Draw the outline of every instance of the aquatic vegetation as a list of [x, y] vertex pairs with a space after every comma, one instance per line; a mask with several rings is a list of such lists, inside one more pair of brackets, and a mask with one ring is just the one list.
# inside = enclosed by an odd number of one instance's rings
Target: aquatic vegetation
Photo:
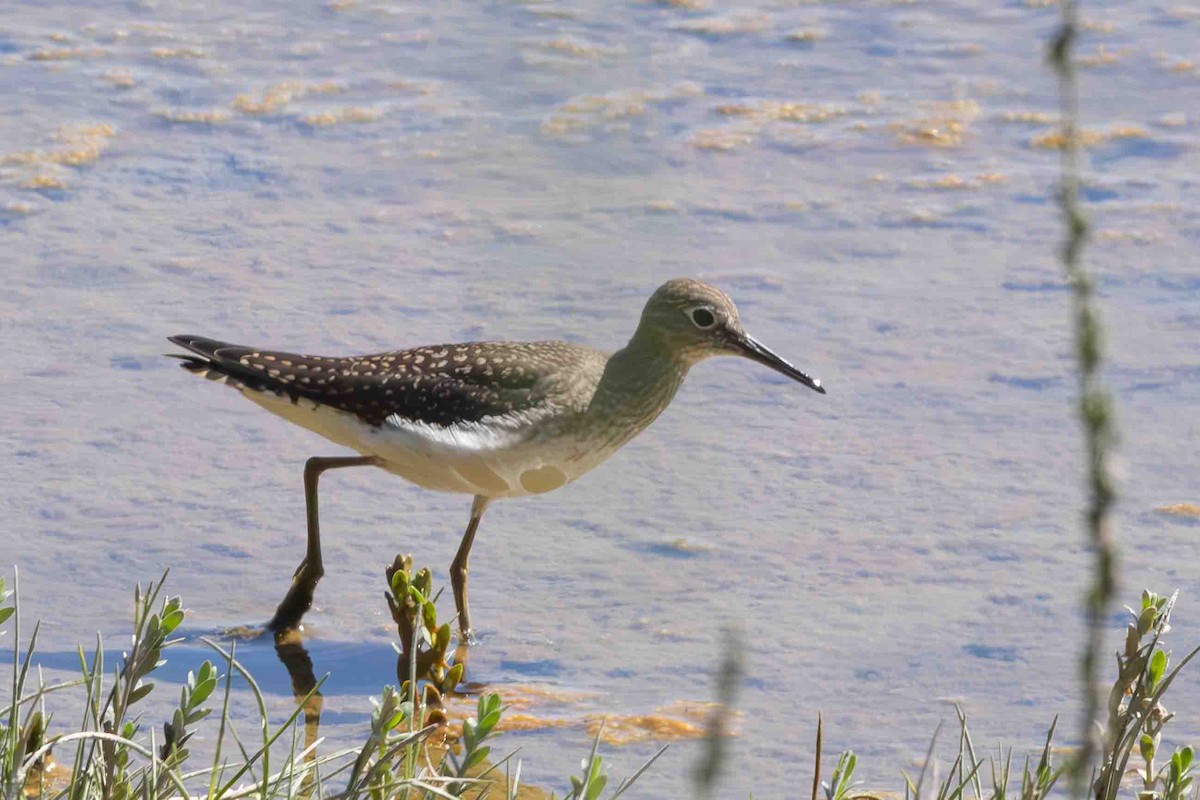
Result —
[[67, 188], [66, 182], [56, 176], [45, 174], [37, 174], [25, 180], [20, 184], [22, 188], [26, 189], [45, 190], [61, 190]]
[[653, 107], [672, 101], [695, 97], [703, 93], [696, 83], [684, 81], [663, 89], [631, 89], [602, 94], [591, 94], [575, 96], [560, 105], [541, 125], [541, 131], [545, 136], [558, 137], [600, 128], [619, 122], [643, 116]]
[[913, 179], [906, 181], [904, 185], [909, 188], [924, 190], [960, 190], [979, 189], [986, 186], [1002, 184], [1008, 180], [1005, 175], [998, 173], [983, 173], [973, 177], [964, 178], [951, 174], [943, 175], [933, 179]]
[[0, 157], [0, 164], [36, 165], [45, 165], [49, 164], [78, 167], [90, 164], [98, 160], [108, 141], [117, 133], [112, 125], [105, 124], [65, 125], [57, 131], [54, 138], [60, 144], [44, 150], [18, 152]]
[[1001, 121], [1009, 123], [1049, 125], [1055, 121], [1056, 117], [1052, 114], [1046, 112], [1027, 110], [1016, 110], [1003, 112], [996, 117]]
[[305, 114], [298, 117], [299, 121], [307, 125], [315, 127], [322, 126], [330, 126], [345, 123], [359, 123], [376, 121], [384, 117], [384, 112], [379, 109], [356, 107], [348, 107], [314, 114]]
[[615, 57], [623, 54], [624, 50], [619, 47], [606, 47], [567, 37], [561, 37], [543, 43], [543, 47], [551, 51], [581, 58]]
[[896, 122], [891, 125], [902, 142], [906, 144], [945, 148], [961, 146], [968, 135], [970, 123], [982, 115], [982, 109], [975, 100], [961, 99], [952, 101], [925, 104], [924, 115], [913, 119]]
[[191, 47], [155, 47], [150, 50], [150, 54], [157, 59], [169, 60], [170, 59], [194, 59], [205, 58], [207, 55], [205, 51], [199, 48]]
[[266, 88], [257, 100], [252, 94], [240, 94], [235, 97], [232, 104], [235, 110], [249, 115], [263, 115], [277, 113], [296, 100], [312, 94], [331, 94], [344, 92], [345, 88], [342, 84], [331, 81], [316, 83], [310, 83], [299, 81], [287, 81], [274, 84]]
[[1200, 518], [1200, 504], [1186, 503], [1179, 503], [1161, 506], [1156, 509], [1159, 513], [1172, 516]]
[[[72, 168], [84, 168], [98, 160], [116, 133], [114, 128], [107, 124], [64, 125], [53, 136], [54, 144], [43, 149], [0, 154], [0, 181], [16, 183], [22, 190], [42, 192], [62, 192], [70, 188], [67, 176], [73, 172]], [[10, 203], [3, 209], [9, 213], [30, 213], [34, 208]]]
[[785, 37], [786, 41], [798, 43], [812, 43], [826, 39], [827, 33], [823, 29], [815, 28], [801, 28], [788, 33]]
[[749, 144], [754, 140], [750, 135], [734, 131], [716, 129], [696, 130], [688, 141], [690, 145], [698, 149], [722, 151], [730, 151]]
[[28, 56], [29, 61], [55, 62], [94, 59], [105, 57], [109, 53], [102, 48], [86, 47], [69, 47], [67, 48], [42, 48], [35, 51]]
[[1096, 51], [1090, 54], [1078, 56], [1077, 62], [1081, 67], [1093, 69], [1114, 66], [1130, 55], [1132, 51], [1127, 48], [1115, 50], [1101, 45]]
[[767, 101], [724, 103], [716, 107], [715, 111], [720, 115], [742, 117], [763, 122], [776, 121], [809, 123], [814, 122], [825, 122], [848, 114], [845, 108], [814, 103]]
[[136, 80], [132, 74], [125, 70], [113, 69], [106, 72], [100, 77], [112, 87], [118, 89], [126, 89], [131, 88], [136, 84]]
[[[1147, 138], [1147, 132], [1139, 126], [1131, 125], [1117, 125], [1104, 129], [1079, 130], [1076, 135], [1079, 145], [1085, 148], [1097, 146], [1114, 140]], [[1062, 150], [1066, 148], [1069, 134], [1063, 130], [1056, 129], [1038, 134], [1031, 138], [1030, 146], [1034, 148]]]
[[[135, 590], [133, 635], [119, 665], [105, 666], [103, 641], [98, 638], [90, 662], [79, 648], [81, 678], [47, 685], [34, 668], [40, 624], [22, 644], [18, 590], [8, 591], [0, 578], [0, 635], [13, 634], [11, 696], [0, 710], [0, 798], [34, 796], [56, 800], [160, 798], [324, 797], [417, 800], [495, 796], [513, 800], [548, 796], [520, 785], [520, 764], [510, 765], [511, 755], [489, 761], [506, 709], [498, 693], [484, 691], [475, 699], [473, 713], [451, 725], [440, 699], [459, 683], [466, 663], [446, 664], [450, 624], [437, 625], [428, 569], [412, 574], [411, 559], [398, 558], [388, 570], [390, 608], [409, 647], [401, 648], [401, 663], [408, 667], [399, 689], [385, 686], [375, 702], [362, 746], [318, 754], [318, 739], [300, 736], [299, 719], [319, 704], [320, 681], [313, 681], [285, 721], [272, 727], [265, 698], [254, 678], [236, 658], [235, 648], [204, 640], [216, 655], [189, 672], [160, 730], [146, 722], [148, 702], [170, 649], [184, 640], [177, 634], [185, 616], [181, 598], [163, 595], [165, 577]], [[608, 779], [596, 750], [601, 738], [598, 732], [581, 777], [573, 777], [566, 798], [600, 798]], [[66, 690], [82, 692], [82, 719], [69, 732], [54, 732], [45, 698]], [[231, 707], [234, 676], [249, 687], [257, 708], [258, 742], [242, 740]], [[216, 731], [210, 766], [195, 768], [188, 744], [204, 722]], [[604, 798], [618, 798], [655, 759], [656, 755]]]
[[213, 109], [201, 111], [174, 109], [164, 109], [156, 112], [156, 116], [168, 122], [181, 124], [212, 125], [224, 123], [230, 119], [230, 113], [222, 109]]
[[[1109, 692], [1106, 723], [1099, 750], [1100, 761], [1093, 772], [1090, 795], [1097, 800], [1114, 800], [1125, 788], [1140, 798], [1181, 798], [1192, 793], [1194, 750], [1191, 746], [1178, 747], [1167, 757], [1159, 751], [1164, 727], [1175, 715], [1164, 708], [1161, 700], [1182, 668], [1200, 652], [1199, 646], [1169, 669], [1171, 654], [1162, 643], [1178, 593], [1168, 597], [1145, 590], [1138, 608], [1131, 608], [1124, 649], [1117, 655], [1117, 676]], [[967, 798], [974, 800], [1000, 800], [1015, 795], [1025, 800], [1039, 800], [1049, 795], [1079, 751], [1070, 750], [1060, 763], [1055, 763], [1062, 750], [1054, 745], [1057, 717], [1051, 722], [1033, 767], [1027, 755], [1019, 772], [1020, 786], [1013, 785], [1013, 748], [999, 748], [994, 754], [980, 755], [971, 736], [964, 712], [956, 706], [958, 726], [957, 746], [948, 769], [942, 774], [936, 762], [938, 732], [934, 733], [924, 762], [916, 778], [902, 771], [905, 800], [927, 797], [948, 800]], [[841, 752], [829, 781], [820, 783], [822, 723], [818, 718], [813, 798], [817, 800], [819, 786], [825, 800], [848, 800], [877, 797], [882, 793], [860, 791], [853, 777], [858, 761], [853, 751]], [[1142, 766], [1130, 768], [1130, 759], [1136, 755]], [[1136, 777], [1138, 786], [1130, 788], [1126, 776]]]

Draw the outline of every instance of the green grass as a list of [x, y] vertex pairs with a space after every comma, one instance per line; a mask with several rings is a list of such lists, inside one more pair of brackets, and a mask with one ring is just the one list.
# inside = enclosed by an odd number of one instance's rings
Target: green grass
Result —
[[[136, 590], [132, 643], [119, 664], [105, 667], [103, 643], [98, 639], [90, 661], [79, 647], [80, 678], [50, 685], [31, 679], [37, 646], [38, 626], [22, 645], [18, 591], [6, 591], [0, 579], [0, 635], [13, 635], [9, 702], [0, 711], [0, 798], [37, 797], [49, 800], [125, 800], [176, 797], [218, 800], [293, 798], [369, 798], [376, 800], [548, 797], [544, 792], [522, 792], [519, 762], [491, 755], [497, 727], [505, 709], [496, 693], [479, 695], [474, 716], [452, 727], [442, 705], [442, 696], [454, 690], [463, 668], [446, 662], [449, 624], [438, 625], [427, 570], [411, 575], [411, 559], [399, 559], [388, 571], [389, 602], [400, 629], [412, 634], [405, 646], [397, 648], [409, 676], [398, 687], [383, 687], [359, 747], [318, 754], [315, 742], [304, 746], [303, 712], [320, 687], [318, 682], [279, 726], [270, 725], [266, 700], [256, 680], [236, 658], [235, 648], [204, 639], [215, 655], [189, 674], [168, 717], [159, 727], [148, 724], [142, 714], [148, 697], [157, 690], [155, 675], [180, 639], [175, 634], [184, 618], [181, 599], [163, 595], [163, 579]], [[620, 797], [659, 754], [631, 777], [609, 789], [597, 738], [579, 777], [571, 777], [564, 798], [595, 800]], [[235, 673], [247, 684], [254, 702], [254, 734], [243, 738], [234, 723], [232, 681]], [[64, 728], [46, 712], [46, 697], [64, 691], [76, 691], [84, 713]], [[187, 745], [201, 725], [216, 741], [211, 764], [196, 765]], [[59, 761], [49, 772], [52, 755]]]
[[[22, 645], [18, 593], [0, 586], [0, 635], [13, 636], [9, 702], [0, 711], [0, 796], [73, 800], [190, 797], [223, 800], [243, 798], [370, 798], [374, 800], [432, 800], [436, 798], [543, 798], [551, 795], [521, 786], [519, 761], [493, 755], [504, 707], [494, 692], [478, 696], [474, 716], [452, 726], [442, 702], [462, 678], [462, 664], [451, 663], [449, 623], [438, 624], [429, 570], [412, 571], [410, 558], [398, 558], [387, 571], [388, 603], [397, 624], [399, 687], [383, 687], [357, 747], [322, 753], [303, 736], [304, 711], [321, 686], [319, 681], [280, 725], [270, 725], [266, 700], [255, 679], [237, 659], [235, 648], [205, 640], [214, 655], [188, 674], [164, 720], [153, 726], [145, 718], [146, 699], [168, 690], [155, 684], [156, 673], [181, 639], [175, 635], [185, 616], [180, 598], [163, 595], [163, 579], [136, 590], [131, 645], [119, 664], [106, 665], [100, 640], [89, 659], [79, 648], [80, 678], [49, 685], [33, 678], [38, 626]], [[1174, 664], [1164, 641], [1176, 599], [1146, 591], [1133, 609], [1108, 695], [1107, 715], [1091, 774], [1091, 796], [1106, 800], [1122, 795], [1169, 800], [1198, 797], [1193, 785], [1194, 754], [1190, 746], [1160, 753], [1163, 732], [1174, 716], [1163, 707], [1163, 698], [1199, 647]], [[923, 768], [914, 774], [900, 773], [897, 787], [885, 794], [912, 800], [1038, 800], [1053, 793], [1068, 762], [1053, 744], [1058, 720], [1051, 721], [1045, 739], [1026, 755], [1010, 749], [980, 750], [972, 738], [965, 715], [958, 709], [956, 734], [945, 771], [937, 769], [939, 732], [934, 732]], [[713, 797], [726, 757], [723, 744], [741, 670], [738, 642], [728, 639], [718, 682], [718, 703], [695, 772], [695, 797]], [[881, 794], [863, 790], [855, 778], [860, 763], [852, 750], [839, 754], [828, 777], [822, 781], [821, 722], [817, 724], [817, 760], [811, 774], [793, 764], [797, 788], [811, 781], [813, 800], [852, 800]], [[627, 779], [611, 787], [598, 751], [599, 735], [578, 774], [570, 777], [563, 797], [584, 800], [620, 797], [663, 751]], [[235, 724], [232, 687], [235, 674], [250, 688], [252, 734], [242, 735]], [[61, 724], [45, 711], [47, 696], [72, 691], [83, 710], [80, 718]], [[196, 764], [187, 744], [201, 727], [215, 744], [211, 762]], [[52, 754], [60, 766], [44, 775]]]

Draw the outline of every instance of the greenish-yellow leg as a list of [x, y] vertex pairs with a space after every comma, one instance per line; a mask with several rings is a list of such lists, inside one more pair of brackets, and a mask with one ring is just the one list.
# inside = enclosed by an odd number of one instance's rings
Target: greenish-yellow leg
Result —
[[460, 642], [470, 644], [474, 642], [471, 628], [467, 595], [468, 571], [468, 557], [480, 519], [490, 501], [488, 497], [478, 495], [474, 498], [470, 520], [450, 569], [450, 573], [456, 608], [460, 633]]
[[304, 473], [304, 483], [307, 523], [307, 546], [305, 558], [295, 572], [291, 586], [267, 626], [273, 633], [298, 628], [304, 615], [311, 607], [316, 586], [324, 573], [320, 543], [318, 501], [317, 490], [320, 476], [325, 470], [357, 466], [376, 465], [377, 461], [373, 456], [360, 457], [311, 457], [306, 463]]

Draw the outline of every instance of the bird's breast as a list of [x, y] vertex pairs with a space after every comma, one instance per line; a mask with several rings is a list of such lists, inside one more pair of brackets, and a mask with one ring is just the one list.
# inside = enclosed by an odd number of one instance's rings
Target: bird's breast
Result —
[[382, 458], [384, 468], [410, 481], [434, 490], [461, 492], [497, 498], [517, 497], [549, 492], [575, 480], [601, 463], [612, 453], [601, 445], [568, 428], [535, 419], [526, 421], [518, 420], [485, 421], [441, 427], [401, 420], [390, 421], [374, 435], [370, 453]]

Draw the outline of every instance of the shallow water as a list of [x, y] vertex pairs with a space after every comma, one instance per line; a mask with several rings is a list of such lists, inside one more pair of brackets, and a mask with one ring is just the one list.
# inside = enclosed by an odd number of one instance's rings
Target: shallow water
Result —
[[[532, 683], [597, 694], [592, 708], [630, 714], [710, 696], [724, 625], [738, 629], [747, 651], [741, 723], [723, 796], [785, 797], [809, 757], [817, 709], [825, 711], [827, 748], [855, 747], [870, 785], [893, 785], [960, 701], [981, 742], [1033, 747], [1055, 713], [1074, 723], [1082, 583], [1078, 432], [1071, 418], [1068, 297], [1053, 255], [1061, 231], [1053, 200], [1055, 87], [1042, 57], [1057, 11], [1040, 3], [507, 3], [148, 3], [16, 2], [0, 23], [0, 267], [3, 520], [1, 561], [21, 564], [26, 614], [43, 618], [48, 665], [70, 668], [75, 643], [125, 630], [131, 585], [171, 566], [171, 589], [186, 597], [193, 634], [267, 618], [304, 548], [300, 469], [306, 456], [337, 452], [222, 388], [192, 379], [162, 357], [167, 334], [192, 333], [307, 352], [351, 353], [462, 339], [559, 337], [615, 349], [631, 331], [645, 296], [666, 277], [698, 275], [729, 290], [751, 332], [826, 381], [823, 398], [745, 362], [701, 364], [665, 416], [602, 469], [554, 495], [496, 505], [484, 521], [472, 560], [472, 609], [484, 643], [472, 655], [472, 678], [497, 686]], [[1200, 639], [1200, 543], [1196, 521], [1155, 512], [1161, 504], [1199, 501], [1200, 296], [1197, 127], [1200, 16], [1190, 4], [1088, 3], [1084, 119], [1095, 134], [1085, 195], [1098, 231], [1086, 255], [1100, 277], [1122, 430], [1124, 599], [1145, 585], [1183, 591], [1174, 626], [1177, 649]], [[348, 740], [393, 666], [382, 570], [399, 550], [445, 575], [470, 506], [465, 497], [430, 494], [377, 472], [327, 475], [322, 498], [327, 573], [310, 620], [317, 673], [329, 670], [327, 731]], [[560, 787], [589, 744], [583, 724], [517, 735], [528, 780]], [[700, 749], [680, 742], [629, 796], [677, 796]], [[246, 648], [285, 715], [289, 683], [266, 643]], [[630, 772], [655, 746], [608, 748], [615, 775]], [[1200, 683], [1186, 675], [1172, 708], [1196, 710]], [[1176, 735], [1200, 733], [1186, 713]]]

